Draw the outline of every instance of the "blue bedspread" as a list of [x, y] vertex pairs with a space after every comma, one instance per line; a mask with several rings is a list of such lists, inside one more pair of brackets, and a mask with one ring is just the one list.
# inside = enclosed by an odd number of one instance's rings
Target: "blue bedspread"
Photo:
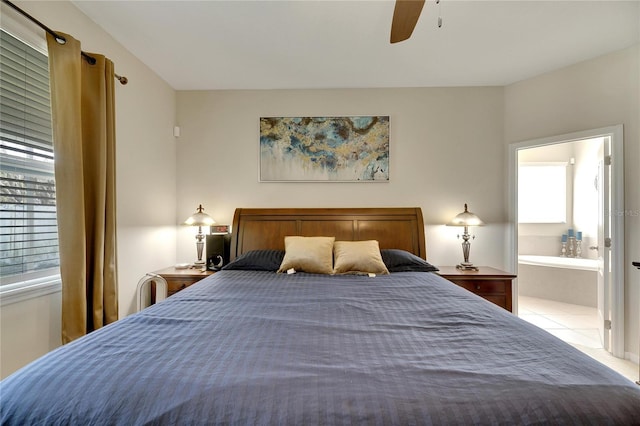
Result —
[[208, 424], [289, 424], [293, 425], [340, 424], [640, 424], [640, 388], [560, 340], [431, 273], [398, 273], [373, 278], [358, 276], [287, 275], [264, 272], [222, 271], [151, 307], [52, 352], [0, 382], [2, 425], [59, 424], [71, 425]]

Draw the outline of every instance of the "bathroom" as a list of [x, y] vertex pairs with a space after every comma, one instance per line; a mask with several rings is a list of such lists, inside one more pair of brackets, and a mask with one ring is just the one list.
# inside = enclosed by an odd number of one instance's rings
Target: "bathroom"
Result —
[[598, 237], [600, 217], [604, 217], [599, 192], [604, 144], [603, 138], [593, 138], [525, 149], [518, 151], [518, 296], [519, 316], [572, 344], [591, 349], [603, 348], [605, 335], [602, 305], [602, 283], [598, 283]]

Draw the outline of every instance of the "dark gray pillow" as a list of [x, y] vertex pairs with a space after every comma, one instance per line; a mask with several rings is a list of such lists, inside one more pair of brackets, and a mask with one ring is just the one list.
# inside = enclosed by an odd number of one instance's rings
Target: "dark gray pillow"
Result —
[[279, 268], [283, 260], [285, 252], [281, 250], [254, 250], [243, 254], [230, 263], [223, 267], [222, 270], [240, 270], [263, 271], [277, 271]]
[[438, 268], [430, 264], [423, 259], [413, 254], [403, 250], [397, 249], [382, 249], [381, 252], [382, 259], [386, 266], [389, 272], [431, 272], [438, 271]]

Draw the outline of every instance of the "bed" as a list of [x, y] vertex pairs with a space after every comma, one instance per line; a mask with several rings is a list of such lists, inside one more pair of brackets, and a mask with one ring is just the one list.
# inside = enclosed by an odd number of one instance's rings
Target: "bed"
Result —
[[[371, 424], [640, 424], [640, 387], [554, 337], [428, 270], [422, 213], [419, 208], [382, 208], [374, 209], [237, 209], [234, 217], [230, 266], [161, 302], [55, 350], [0, 382], [2, 425], [57, 424], [129, 425], [150, 424], [228, 424], [232, 425]], [[296, 271], [274, 272], [289, 253], [288, 236], [312, 237], [330, 236], [341, 242], [377, 241], [381, 257], [390, 273], [322, 274]]]

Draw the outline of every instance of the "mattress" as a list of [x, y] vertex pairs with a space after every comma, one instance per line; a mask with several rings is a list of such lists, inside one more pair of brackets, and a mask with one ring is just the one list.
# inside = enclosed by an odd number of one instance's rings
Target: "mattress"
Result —
[[640, 387], [540, 329], [432, 273], [406, 272], [374, 277], [289, 274], [255, 271], [221, 271], [157, 304], [59, 348], [0, 382], [2, 425], [55, 424], [131, 425], [144, 424], [330, 424], [640, 424]]

